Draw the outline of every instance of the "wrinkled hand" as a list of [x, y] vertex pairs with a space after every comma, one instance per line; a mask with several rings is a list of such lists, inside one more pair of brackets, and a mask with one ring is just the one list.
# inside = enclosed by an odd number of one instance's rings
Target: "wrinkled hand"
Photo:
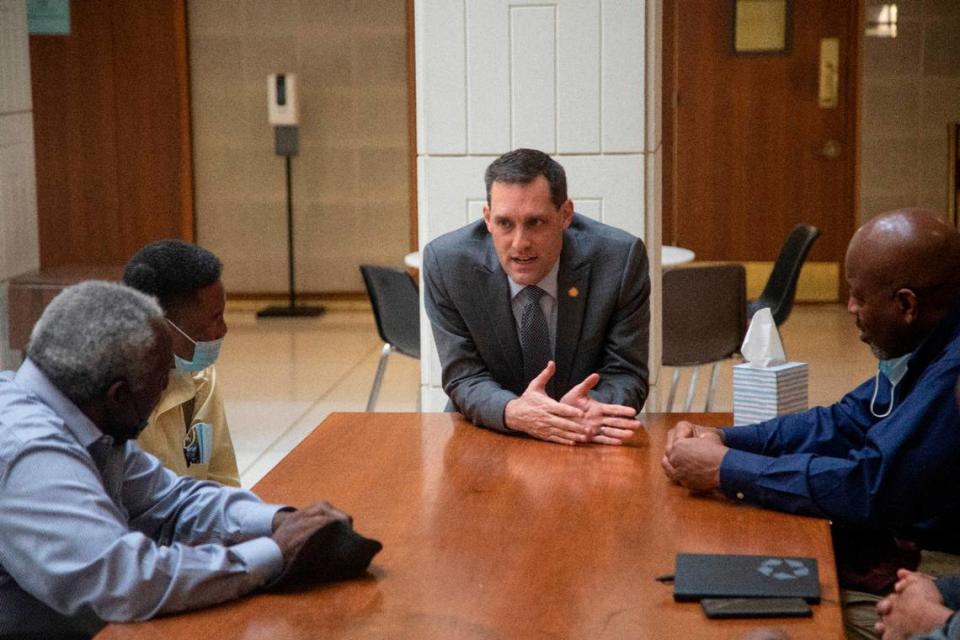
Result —
[[512, 430], [524, 432], [538, 439], [570, 445], [589, 441], [594, 434], [589, 428], [581, 423], [584, 413], [580, 408], [553, 400], [546, 392], [546, 385], [555, 373], [555, 363], [551, 360], [543, 371], [531, 381], [527, 388], [521, 396], [507, 403], [504, 415], [506, 426]]
[[688, 437], [675, 441], [669, 453], [665, 453], [661, 464], [668, 478], [692, 491], [707, 492], [719, 487], [719, 467], [728, 449], [715, 438], [706, 435], [702, 437]]
[[883, 640], [899, 640], [908, 638], [916, 634], [927, 632], [945, 623], [952, 611], [943, 605], [943, 598], [931, 577], [921, 573], [900, 569], [897, 574], [899, 579], [894, 588], [894, 593], [881, 600], [877, 605], [877, 611], [881, 619], [875, 626], [875, 631], [882, 636]]
[[686, 421], [680, 421], [668, 432], [665, 451], [665, 455], [669, 455], [674, 445], [677, 441], [689, 438], [706, 438], [715, 439], [718, 444], [724, 444], [724, 438], [721, 430], [696, 424]]
[[629, 406], [601, 403], [588, 394], [599, 382], [600, 378], [599, 374], [593, 373], [565, 394], [561, 399], [561, 403], [576, 407], [583, 412], [582, 425], [586, 426], [591, 434], [591, 442], [604, 444], [619, 445], [632, 436], [637, 429], [641, 427], [641, 423], [635, 419], [636, 410]]
[[337, 509], [324, 500], [312, 504], [303, 509], [292, 512], [278, 512], [275, 516], [273, 522], [274, 530], [272, 538], [280, 548], [285, 566], [289, 563], [307, 540], [315, 531], [336, 520], [341, 520], [349, 524], [353, 521], [349, 515]]
[[905, 569], [899, 569], [897, 573], [898, 580], [894, 587], [894, 592], [899, 594], [909, 589], [917, 592], [927, 599], [938, 604], [943, 604], [943, 597], [932, 576], [920, 572], [912, 571]]

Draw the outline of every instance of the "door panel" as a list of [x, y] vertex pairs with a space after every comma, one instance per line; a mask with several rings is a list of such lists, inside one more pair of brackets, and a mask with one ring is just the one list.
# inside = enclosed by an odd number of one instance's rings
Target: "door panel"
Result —
[[35, 135], [40, 264], [44, 268], [68, 265], [122, 264], [145, 243], [164, 237], [193, 238], [192, 161], [190, 143], [185, 7], [184, 0], [145, 2], [104, 1], [71, 3], [71, 29], [68, 35], [32, 35], [29, 42]]

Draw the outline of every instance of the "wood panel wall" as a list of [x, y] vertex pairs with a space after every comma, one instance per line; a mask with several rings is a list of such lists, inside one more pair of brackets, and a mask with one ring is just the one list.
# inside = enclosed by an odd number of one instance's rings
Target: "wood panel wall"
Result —
[[102, 0], [71, 3], [71, 32], [68, 36], [31, 35], [30, 50], [36, 150], [39, 235], [41, 268], [69, 265], [123, 264], [143, 244], [162, 237], [177, 237], [190, 240], [194, 237], [185, 0], [152, 0], [147, 2]]

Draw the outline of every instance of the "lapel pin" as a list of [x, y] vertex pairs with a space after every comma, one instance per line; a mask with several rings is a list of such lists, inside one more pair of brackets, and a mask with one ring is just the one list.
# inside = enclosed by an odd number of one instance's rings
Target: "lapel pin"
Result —
[[567, 292], [569, 297], [573, 298], [577, 298], [579, 295], [579, 291], [577, 287], [570, 287]]

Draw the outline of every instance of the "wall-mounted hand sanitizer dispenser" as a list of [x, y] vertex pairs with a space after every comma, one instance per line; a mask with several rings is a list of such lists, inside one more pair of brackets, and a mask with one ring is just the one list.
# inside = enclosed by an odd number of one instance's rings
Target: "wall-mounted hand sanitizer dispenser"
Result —
[[289, 73], [280, 73], [268, 75], [268, 121], [273, 126], [297, 126], [299, 123], [297, 86], [296, 85], [296, 75]]

